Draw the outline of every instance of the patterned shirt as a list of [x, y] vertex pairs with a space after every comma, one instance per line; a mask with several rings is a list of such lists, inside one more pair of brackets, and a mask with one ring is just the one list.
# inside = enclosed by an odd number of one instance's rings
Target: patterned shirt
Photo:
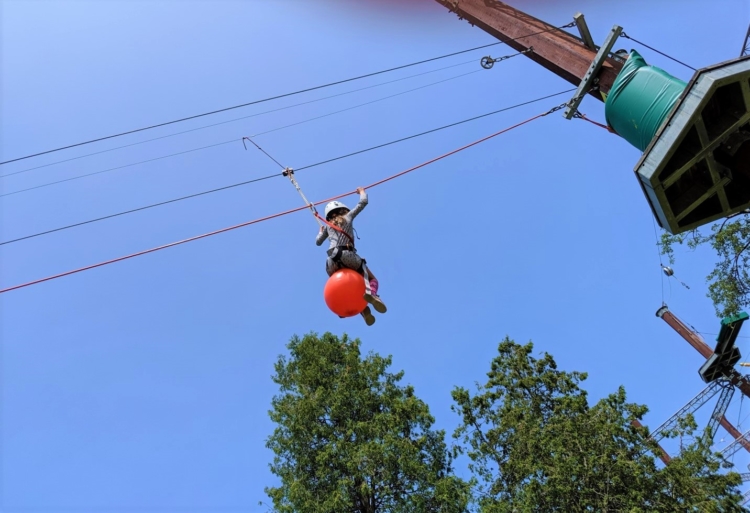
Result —
[[354, 235], [353, 220], [365, 207], [368, 203], [368, 197], [364, 189], [360, 195], [360, 199], [357, 205], [344, 216], [342, 225], [337, 227], [350, 236], [348, 237], [332, 227], [325, 225], [323, 231], [319, 232], [316, 238], [316, 245], [320, 246], [324, 242], [326, 238], [330, 238], [330, 244], [329, 249], [339, 246], [344, 246], [349, 245], [354, 246]]

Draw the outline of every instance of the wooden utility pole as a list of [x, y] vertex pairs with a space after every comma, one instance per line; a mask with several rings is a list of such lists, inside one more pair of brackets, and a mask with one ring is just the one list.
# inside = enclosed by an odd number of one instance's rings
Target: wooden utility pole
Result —
[[[577, 87], [585, 78], [597, 55], [597, 50], [587, 47], [583, 41], [568, 33], [499, 1], [477, 0], [435, 0], [439, 3], [458, 15], [460, 19], [465, 19], [519, 52], [524, 52], [533, 49], [524, 55]], [[608, 93], [617, 75], [622, 68], [622, 64], [613, 58], [606, 57], [593, 80], [599, 79], [597, 84], [602, 93]], [[599, 92], [593, 91], [589, 93], [601, 101], [603, 98]]]
[[[713, 354], [713, 350], [705, 342], [701, 337], [687, 326], [668, 309], [665, 304], [657, 311], [656, 315], [662, 319], [705, 358], [709, 358]], [[741, 375], [735, 368], [727, 369], [726, 378], [746, 396], [750, 398], [750, 377]]]

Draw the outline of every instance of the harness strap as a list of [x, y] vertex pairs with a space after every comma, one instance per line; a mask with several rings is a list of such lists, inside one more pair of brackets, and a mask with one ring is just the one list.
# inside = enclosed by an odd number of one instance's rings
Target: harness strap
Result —
[[362, 264], [363, 275], [365, 284], [365, 294], [369, 296], [371, 293], [370, 280], [368, 270], [365, 259], [362, 259], [363, 263]]
[[347, 240], [348, 238], [351, 243], [353, 247], [354, 245], [354, 241], [353, 239], [348, 233], [332, 223], [328, 222], [327, 220], [323, 218], [316, 212], [314, 212], [315, 217], [333, 229], [346, 236]]

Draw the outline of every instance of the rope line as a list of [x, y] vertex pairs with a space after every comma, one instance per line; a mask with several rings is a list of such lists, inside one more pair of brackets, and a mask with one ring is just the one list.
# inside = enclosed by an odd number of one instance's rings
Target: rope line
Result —
[[[222, 191], [281, 176], [279, 173], [270, 175], [225, 186], [176, 198], [112, 214], [72, 224], [1, 242], [0, 246], [76, 227], [152, 208], [193, 198], [204, 195]], [[329, 159], [297, 168], [296, 171], [312, 168], [395, 144], [486, 117], [558, 96], [569, 93], [576, 89], [573, 88], [500, 109], [484, 114], [419, 133]]]
[[[266, 98], [181, 118], [119, 133], [52, 149], [0, 162], [0, 166], [10, 163], [89, 144], [119, 137], [160, 127], [178, 123], [211, 115], [287, 97], [325, 88], [370, 77], [407, 68], [469, 52], [506, 43], [502, 41], [495, 42], [415, 62], [357, 76], [316, 86]], [[553, 31], [572, 26], [572, 24], [567, 24], [559, 27], [555, 27], [509, 40], [521, 39], [544, 33]]]
[[[144, 255], [240, 228], [266, 221], [293, 213], [308, 209], [308, 204], [299, 207], [235, 225], [152, 248], [116, 258], [46, 277], [6, 288], [0, 290], [0, 294], [23, 288], [89, 270]], [[467, 149], [559, 110], [567, 104], [562, 104], [544, 113], [534, 116], [523, 121], [434, 158], [378, 181], [363, 188], [367, 189], [373, 188]], [[323, 200], [312, 203], [313, 206], [318, 205], [354, 194], [357, 191], [351, 191]]]
[[620, 35], [625, 38], [629, 39], [659, 54], [692, 70], [696, 72], [696, 68], [693, 67], [673, 57], [650, 46], [628, 35], [624, 31]]
[[573, 117], [584, 120], [594, 125], [604, 129], [613, 134], [617, 135], [616, 131], [610, 126], [605, 124], [600, 123], [589, 118], [585, 114], [578, 112], [576, 112]]

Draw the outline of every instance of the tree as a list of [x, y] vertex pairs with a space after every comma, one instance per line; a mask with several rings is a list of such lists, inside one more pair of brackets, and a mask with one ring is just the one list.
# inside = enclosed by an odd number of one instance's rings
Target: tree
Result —
[[412, 387], [399, 385], [403, 372], [395, 374], [387, 372], [392, 360], [372, 353], [363, 358], [360, 354], [360, 341], [325, 333], [321, 338], [314, 334], [292, 338], [288, 345], [289, 357], [280, 356], [275, 366], [274, 382], [280, 386], [279, 394], [274, 397], [270, 417], [277, 425], [266, 446], [276, 454], [270, 470], [281, 479], [281, 486], [266, 489], [277, 512], [333, 513], [344, 512], [377, 513], [435, 512], [454, 513], [465, 511], [470, 493], [467, 485], [452, 474], [450, 455], [444, 440], [445, 432], [432, 429], [433, 419], [426, 404], [416, 397]]
[[697, 229], [675, 235], [663, 232], [660, 245], [662, 253], [668, 256], [671, 264], [675, 263], [674, 246], [686, 244], [692, 250], [702, 246], [709, 246], [717, 252], [719, 260], [714, 268], [707, 276], [709, 287], [708, 296], [713, 301], [718, 317], [724, 317], [737, 314], [741, 309], [750, 305], [750, 273], [748, 267], [750, 263], [750, 217], [746, 211], [729, 217], [722, 222], [712, 225], [709, 231]]
[[[477, 483], [476, 502], [481, 513], [542, 512], [633, 512], [744, 511], [739, 505], [741, 498], [737, 490], [741, 478], [735, 473], [720, 473], [720, 460], [710, 452], [702, 437], [697, 438], [666, 466], [659, 468], [655, 461], [657, 445], [649, 440], [646, 429], [632, 425], [634, 420], [640, 420], [647, 411], [646, 407], [627, 402], [623, 387], [590, 407], [586, 393], [578, 385], [587, 378], [584, 373], [559, 371], [553, 358], [545, 353], [539, 360], [532, 357], [533, 344], [520, 345], [507, 338], [499, 344], [499, 354], [492, 362], [487, 381], [473, 394], [461, 387], [453, 390], [454, 408], [463, 422], [453, 435], [458, 441], [457, 452], [466, 454]], [[683, 425], [686, 435], [695, 426]]]

